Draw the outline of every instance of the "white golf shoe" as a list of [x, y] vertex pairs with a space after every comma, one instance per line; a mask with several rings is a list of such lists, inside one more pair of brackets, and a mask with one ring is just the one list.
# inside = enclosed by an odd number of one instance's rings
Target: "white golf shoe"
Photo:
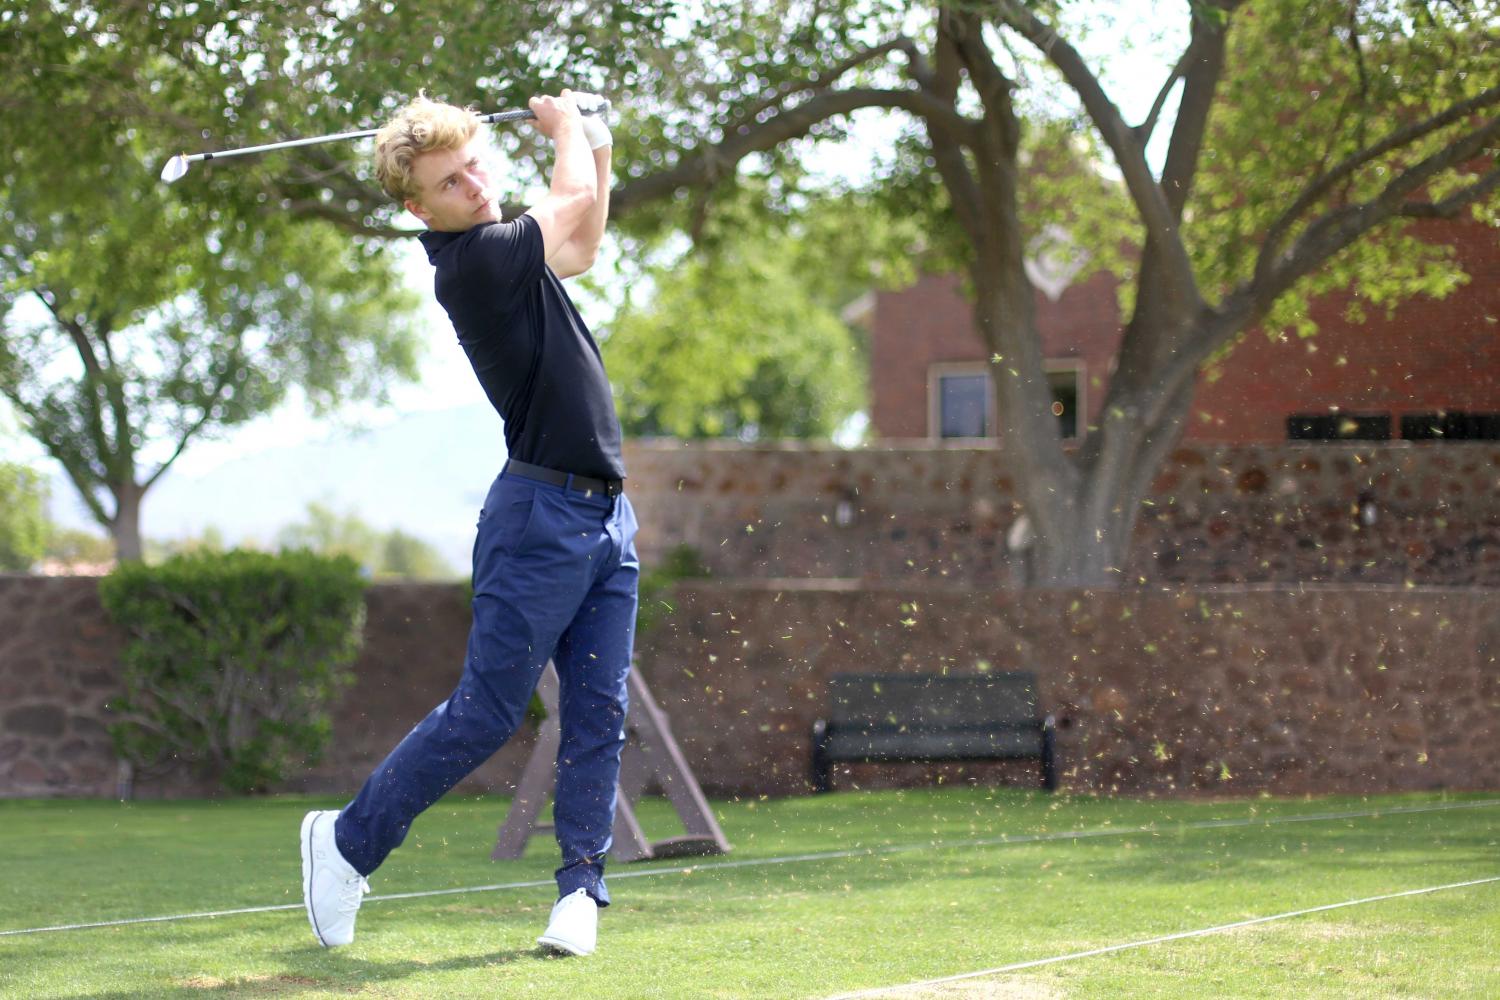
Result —
[[367, 881], [343, 858], [336, 845], [334, 831], [338, 810], [308, 812], [301, 824], [301, 849], [304, 901], [309, 921], [320, 945], [331, 947], [349, 944], [353, 940], [356, 917], [364, 895], [370, 891]]
[[590, 955], [595, 949], [597, 937], [598, 905], [588, 894], [586, 890], [581, 888], [557, 901], [552, 909], [549, 923], [543, 935], [536, 940], [539, 945], [554, 952], [578, 956]]

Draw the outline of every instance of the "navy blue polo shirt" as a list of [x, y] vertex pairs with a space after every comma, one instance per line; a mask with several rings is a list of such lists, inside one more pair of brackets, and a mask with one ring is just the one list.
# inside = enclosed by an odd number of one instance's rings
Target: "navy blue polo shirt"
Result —
[[534, 217], [524, 215], [513, 221], [481, 224], [460, 233], [429, 231], [419, 237], [435, 270], [435, 296], [447, 313], [485, 393], [502, 418], [508, 454], [516, 460], [571, 473], [603, 479], [624, 479], [625, 472], [621, 454], [621, 433], [599, 349], [557, 276], [546, 264], [542, 232]]

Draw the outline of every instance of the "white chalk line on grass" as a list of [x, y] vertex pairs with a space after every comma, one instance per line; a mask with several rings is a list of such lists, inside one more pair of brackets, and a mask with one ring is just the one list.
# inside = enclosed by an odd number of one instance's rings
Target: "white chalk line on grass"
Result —
[[1500, 882], [1500, 875], [1483, 878], [1350, 900], [1234, 922], [1216, 926], [1171, 934], [1040, 959], [1019, 962], [988, 969], [834, 995], [826, 1000], [857, 1000], [888, 995], [898, 992], [993, 976], [1171, 942], [1206, 936], [1256, 925], [1367, 904]]
[[[1500, 806], [1500, 798], [1453, 803], [1298, 815], [1194, 821], [1163, 826], [1107, 827], [951, 841], [938, 841], [856, 848], [842, 850], [610, 872], [609, 880], [677, 874], [688, 875], [711, 871], [914, 852], [928, 850], [948, 850], [1028, 844], [1105, 837], [1156, 835], [1202, 830], [1384, 817]], [[277, 912], [303, 909], [303, 903], [293, 903], [66, 924], [0, 931], [1, 937]], [[550, 879], [367, 896], [365, 903], [551, 886], [554, 880]]]

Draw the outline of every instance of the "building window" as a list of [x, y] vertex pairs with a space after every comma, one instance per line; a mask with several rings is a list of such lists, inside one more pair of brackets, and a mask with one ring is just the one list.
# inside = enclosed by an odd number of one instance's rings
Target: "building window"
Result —
[[1052, 411], [1059, 421], [1061, 435], [1064, 440], [1076, 440], [1079, 436], [1079, 415], [1082, 403], [1082, 368], [1073, 366], [1064, 367], [1060, 364], [1056, 366], [1049, 365], [1048, 379], [1052, 397]]
[[[934, 366], [929, 379], [930, 427], [934, 436], [942, 439], [993, 438], [997, 433], [995, 391], [989, 366], [982, 364], [950, 364]], [[1048, 382], [1052, 397], [1052, 413], [1057, 417], [1064, 440], [1076, 440], [1079, 435], [1084, 404], [1083, 367], [1077, 362], [1059, 361], [1046, 363]]]
[[1287, 418], [1287, 440], [1310, 440], [1323, 441], [1364, 440], [1385, 441], [1391, 439], [1391, 418], [1389, 414], [1369, 414], [1365, 415], [1335, 413], [1319, 415], [1295, 414]]
[[1400, 420], [1401, 438], [1409, 440], [1500, 440], [1500, 413], [1471, 413], [1460, 411], [1438, 411], [1429, 413], [1404, 414]]
[[950, 373], [937, 375], [938, 436], [942, 438], [981, 438], [991, 436], [993, 422], [992, 387], [988, 373]]

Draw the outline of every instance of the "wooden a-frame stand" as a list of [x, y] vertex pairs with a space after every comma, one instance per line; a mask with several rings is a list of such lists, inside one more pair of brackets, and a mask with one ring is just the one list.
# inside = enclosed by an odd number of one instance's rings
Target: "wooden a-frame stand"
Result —
[[[622, 754], [610, 856], [618, 862], [726, 853], [731, 850], [670, 730], [666, 714], [658, 707], [636, 669], [627, 675], [630, 704], [626, 727], [627, 742]], [[519, 858], [533, 834], [553, 828], [551, 823], [537, 821], [542, 807], [554, 789], [556, 760], [560, 742], [558, 680], [553, 665], [549, 661], [536, 690], [547, 712], [507, 817], [499, 829], [491, 859]], [[634, 804], [653, 778], [674, 806], [687, 833], [653, 842], [647, 840], [636, 818]]]

